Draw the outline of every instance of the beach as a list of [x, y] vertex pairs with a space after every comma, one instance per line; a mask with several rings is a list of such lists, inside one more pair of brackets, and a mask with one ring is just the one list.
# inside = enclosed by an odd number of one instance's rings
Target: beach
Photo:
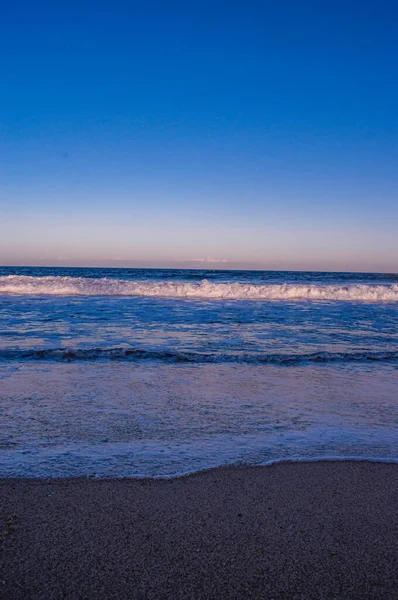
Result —
[[171, 479], [130, 478], [110, 479], [79, 478], [75, 479], [2, 479], [0, 485], [1, 550], [0, 554], [1, 598], [5, 600], [96, 599], [261, 599], [392, 599], [398, 597], [398, 513], [397, 509], [398, 465], [390, 463], [358, 461], [279, 462], [263, 467], [224, 467]]
[[398, 599], [398, 464], [397, 394], [398, 374], [398, 280], [396, 274], [49, 267], [0, 267], [0, 296], [2, 311], [0, 346], [0, 600], [243, 600]]
[[22, 2], [7, 2], [2, 12], [3, 76], [0, 139], [0, 600], [398, 600], [398, 162], [397, 3], [201, 2]]

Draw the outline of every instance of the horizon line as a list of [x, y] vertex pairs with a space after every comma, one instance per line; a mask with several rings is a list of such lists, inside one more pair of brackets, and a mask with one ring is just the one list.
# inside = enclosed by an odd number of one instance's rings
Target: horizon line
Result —
[[[172, 267], [166, 266], [115, 266], [96, 264], [75, 265], [73, 264], [10, 264], [0, 264], [0, 268], [41, 268], [50, 269], [54, 268], [71, 269], [112, 269], [121, 270], [125, 269], [134, 270], [169, 270], [182, 271], [186, 270], [193, 271], [236, 271], [275, 272], [281, 272], [292, 273], [296, 272], [307, 273], [351, 273], [391, 275], [396, 275], [397, 271], [382, 271], [342, 269], [338, 270], [309, 269], [297, 268], [263, 268], [257, 267], [253, 268], [245, 267], [227, 267], [225, 263], [215, 263], [213, 267], [208, 266], [200, 267], [196, 261], [196, 266], [189, 267], [185, 266]], [[135, 262], [126, 260], [116, 262]], [[182, 262], [191, 263], [191, 261], [180, 261]], [[213, 263], [204, 263], [208, 265]], [[220, 266], [215, 265], [220, 264]]]

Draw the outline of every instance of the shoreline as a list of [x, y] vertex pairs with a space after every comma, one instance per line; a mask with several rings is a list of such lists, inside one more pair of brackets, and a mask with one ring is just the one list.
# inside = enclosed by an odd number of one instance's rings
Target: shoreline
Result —
[[0, 479], [0, 597], [5, 600], [94, 599], [180, 600], [195, 599], [303, 599], [337, 598], [341, 600], [392, 599], [398, 597], [398, 464], [389, 462], [360, 460], [273, 462], [264, 466], [238, 466], [220, 467], [173, 478], [116, 478]]
[[286, 465], [322, 463], [354, 463], [387, 464], [398, 465], [398, 458], [380, 457], [362, 457], [350, 456], [346, 457], [332, 456], [331, 457], [297, 458], [287, 458], [273, 459], [266, 463], [256, 464], [235, 463], [218, 465], [191, 471], [183, 472], [170, 475], [137, 475], [97, 476], [95, 473], [84, 475], [46, 476], [34, 476], [30, 477], [22, 476], [11, 476], [9, 477], [0, 475], [0, 487], [3, 483], [12, 482], [30, 482], [45, 483], [91, 481], [161, 481], [170, 481], [194, 477], [201, 474], [211, 473], [217, 471], [241, 470], [264, 469], [276, 465]]

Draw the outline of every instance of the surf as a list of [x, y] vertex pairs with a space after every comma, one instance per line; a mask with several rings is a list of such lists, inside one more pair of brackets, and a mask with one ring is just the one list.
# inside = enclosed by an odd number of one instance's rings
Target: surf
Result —
[[322, 284], [314, 283], [304, 284], [294, 283], [268, 284], [211, 282], [205, 279], [198, 282], [160, 281], [148, 281], [60, 276], [47, 276], [37, 277], [21, 275], [0, 276], [0, 294], [21, 295], [89, 296], [153, 297], [224, 300], [302, 301], [306, 300], [321, 301], [398, 302], [398, 284], [383, 285], [377, 284]]

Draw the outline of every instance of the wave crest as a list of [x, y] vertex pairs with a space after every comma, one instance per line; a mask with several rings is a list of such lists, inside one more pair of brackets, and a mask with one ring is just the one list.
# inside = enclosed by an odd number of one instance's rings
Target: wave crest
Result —
[[235, 355], [216, 353], [186, 352], [179, 352], [171, 349], [165, 351], [140, 348], [125, 348], [121, 347], [103, 348], [62, 348], [33, 349], [19, 350], [0, 350], [0, 361], [48, 361], [53, 362], [98, 361], [155, 361], [179, 363], [228, 363], [284, 365], [284, 366], [314, 363], [391, 362], [396, 363], [398, 359], [398, 351], [331, 352], [323, 351], [300, 354], [286, 354], [282, 353], [268, 354], [255, 353], [251, 354], [242, 353]]
[[88, 296], [156, 297], [173, 298], [250, 300], [306, 300], [392, 302], [398, 302], [398, 284], [382, 285], [350, 284], [346, 285], [294, 284], [275, 284], [215, 283], [204, 280], [198, 283], [178, 282], [157, 282], [86, 278], [52, 276], [40, 277], [9, 275], [0, 278], [0, 294], [33, 295]]

